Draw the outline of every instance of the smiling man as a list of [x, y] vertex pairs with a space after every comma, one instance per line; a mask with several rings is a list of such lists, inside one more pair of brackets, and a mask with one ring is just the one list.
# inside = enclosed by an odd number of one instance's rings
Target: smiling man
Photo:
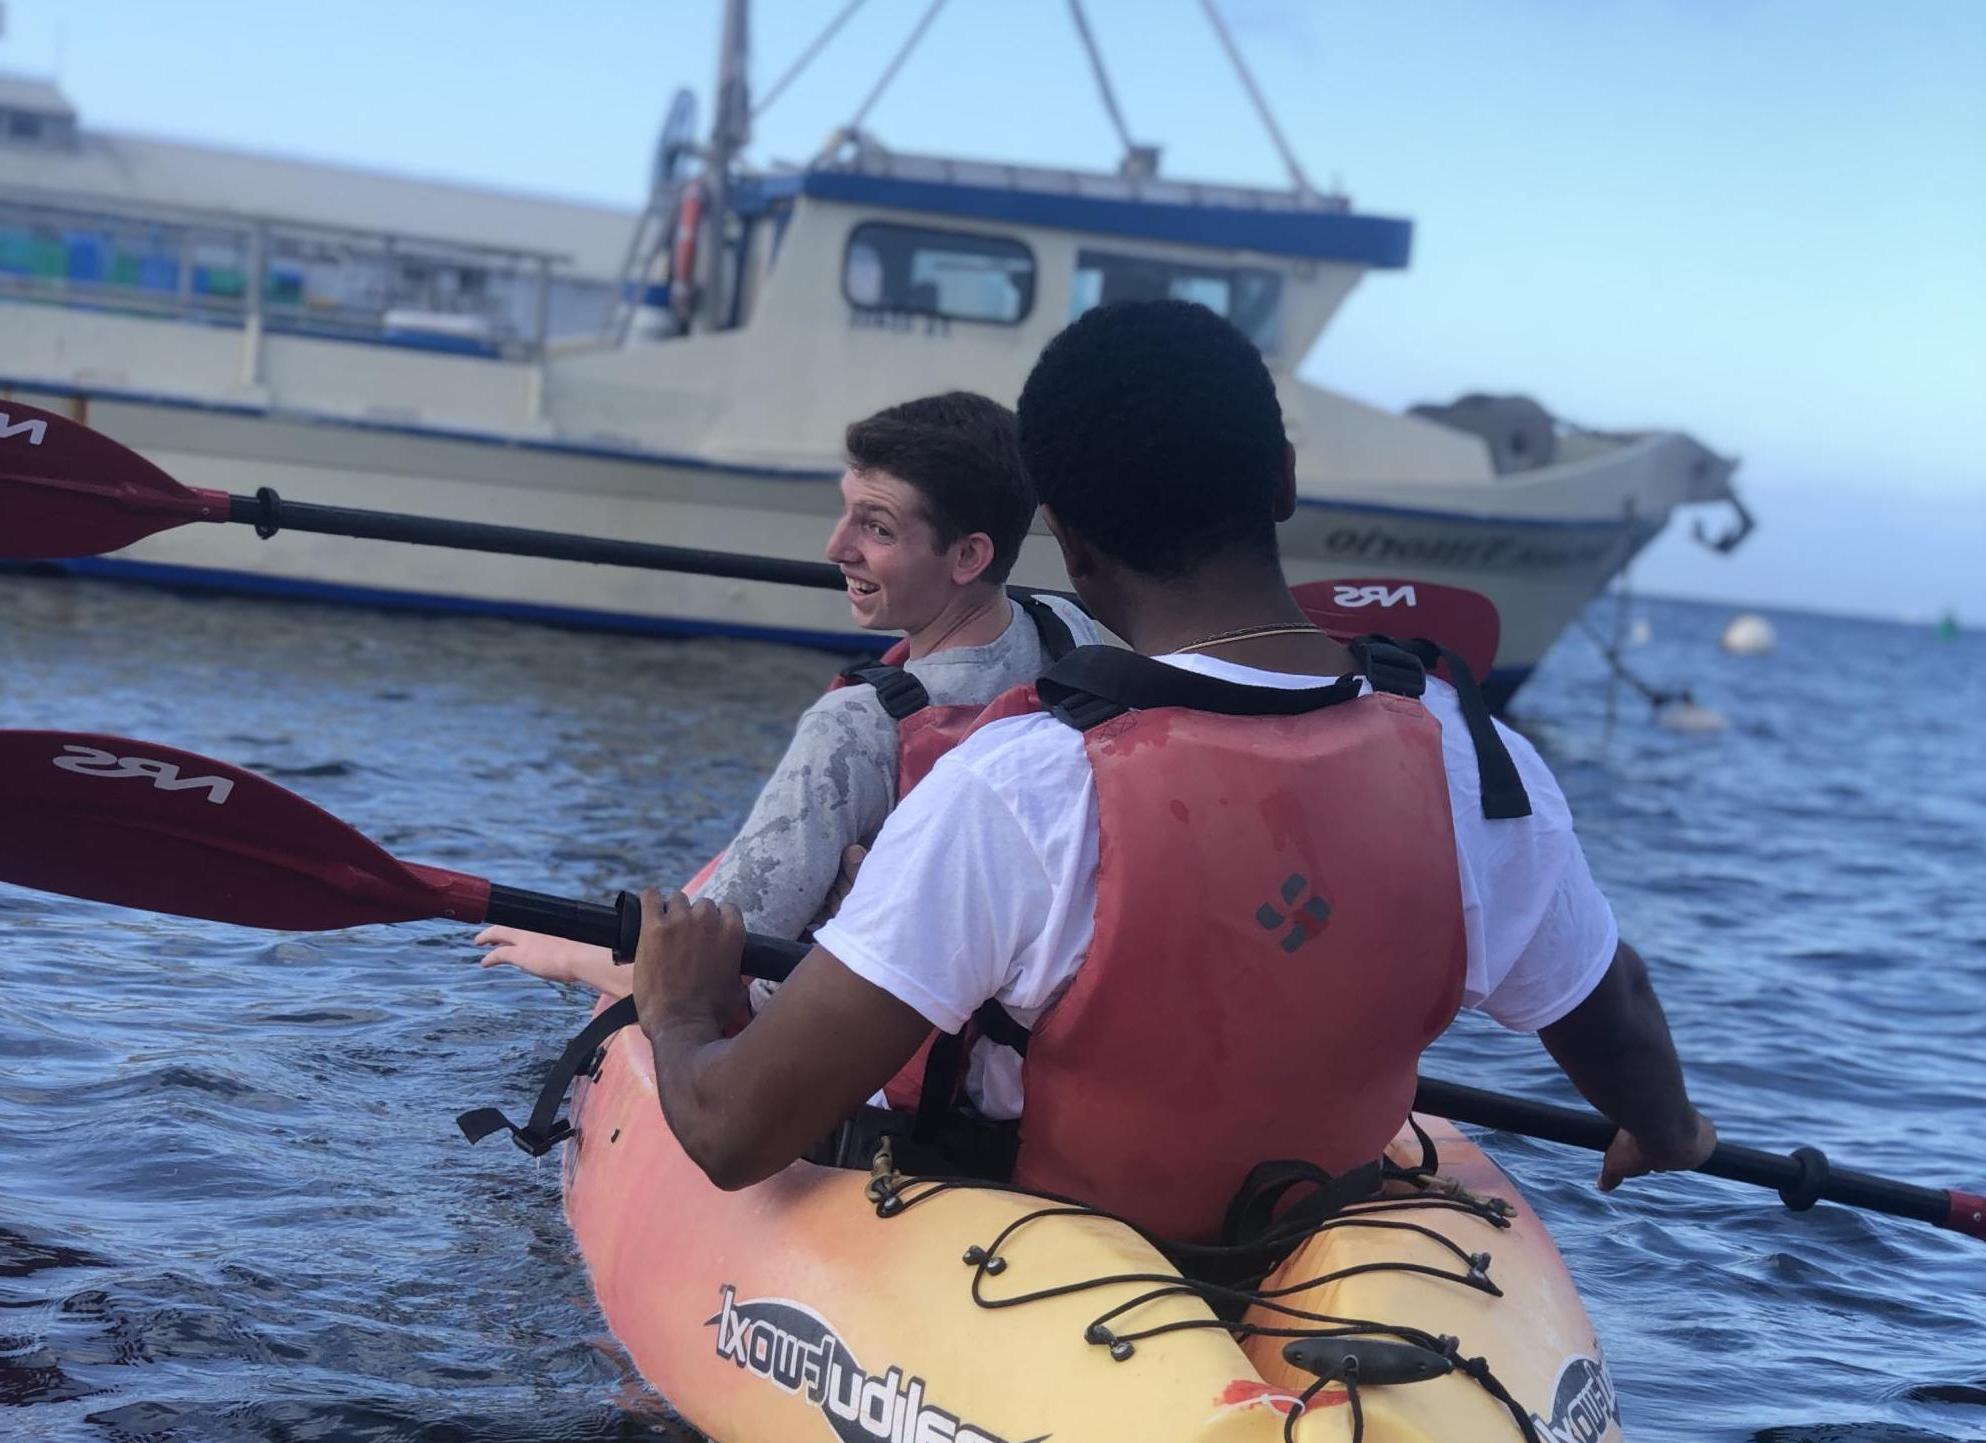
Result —
[[[1054, 597], [1021, 605], [1004, 588], [1034, 514], [1036, 502], [1023, 470], [1013, 412], [981, 395], [956, 391], [910, 401], [850, 425], [845, 435], [847, 467], [840, 481], [841, 511], [825, 553], [845, 573], [851, 617], [864, 630], [903, 634], [902, 670], [923, 687], [929, 722], [941, 712], [974, 711], [1010, 688], [1030, 682], [1047, 667], [1052, 649], [1098, 642], [1104, 635], [1080, 608]], [[872, 842], [909, 779], [900, 774], [900, 756], [913, 729], [900, 726], [900, 692], [887, 698], [872, 684], [831, 689], [800, 716], [792, 742], [700, 895], [737, 906], [752, 930], [792, 938], [818, 919], [848, 850]], [[495, 926], [480, 934], [485, 966], [509, 964], [548, 980], [583, 982], [616, 996], [630, 991], [631, 969], [616, 966], [605, 949]], [[919, 750], [926, 764], [944, 741], [933, 732]]]

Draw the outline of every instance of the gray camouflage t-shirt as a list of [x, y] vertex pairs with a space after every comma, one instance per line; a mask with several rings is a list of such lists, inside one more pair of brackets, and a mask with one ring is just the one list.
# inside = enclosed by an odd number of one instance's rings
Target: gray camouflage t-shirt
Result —
[[[816, 921], [849, 844], [871, 844], [897, 799], [898, 725], [884, 710], [873, 688], [862, 684], [828, 692], [803, 712], [787, 750], [701, 895], [738, 905], [750, 930], [794, 939]], [[1011, 619], [1003, 634], [985, 645], [944, 650], [907, 663], [904, 668], [923, 684], [933, 705], [986, 704], [1013, 687], [1034, 681], [1049, 665], [1035, 623], [1010, 599]], [[1077, 606], [1057, 598], [1043, 598], [1068, 625], [1076, 646], [1105, 642], [1107, 634]]]

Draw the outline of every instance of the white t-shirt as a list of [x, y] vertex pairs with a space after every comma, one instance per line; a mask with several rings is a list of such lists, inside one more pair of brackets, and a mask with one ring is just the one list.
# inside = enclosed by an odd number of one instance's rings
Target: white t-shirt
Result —
[[[1043, 712], [989, 723], [942, 759], [888, 818], [842, 910], [815, 933], [817, 942], [858, 975], [906, 1003], [941, 1030], [956, 1032], [989, 997], [1030, 1027], [1072, 980], [1093, 939], [1098, 857], [1098, 799], [1081, 732]], [[1609, 966], [1619, 941], [1615, 917], [1591, 876], [1561, 790], [1532, 745], [1498, 725], [1529, 795], [1533, 814], [1521, 819], [1485, 820], [1474, 749], [1453, 688], [1430, 677], [1424, 702], [1440, 722], [1454, 822], [1468, 949], [1464, 1002], [1514, 1030], [1534, 1030], [1560, 1019], [1588, 995]], [[967, 1094], [986, 1117], [1011, 1118], [1022, 1114], [1021, 1057], [982, 1039], [968, 1063]], [[1196, 654], [1173, 654], [1160, 661], [1230, 682], [1288, 689], [1326, 685], [1333, 679], [1259, 670]]]

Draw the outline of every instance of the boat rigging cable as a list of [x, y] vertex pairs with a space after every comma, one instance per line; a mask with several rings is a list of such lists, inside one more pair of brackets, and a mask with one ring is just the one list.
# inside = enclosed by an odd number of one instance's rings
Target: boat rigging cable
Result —
[[[1285, 1361], [1317, 1375], [1284, 1413], [1283, 1443], [1294, 1443], [1296, 1421], [1326, 1385], [1342, 1384], [1352, 1419], [1351, 1443], [1362, 1443], [1365, 1432], [1361, 1388], [1417, 1382], [1460, 1371], [1508, 1410], [1524, 1443], [1540, 1443], [1535, 1423], [1481, 1357], [1462, 1357], [1460, 1340], [1413, 1327], [1313, 1312], [1282, 1300], [1354, 1275], [1375, 1272], [1410, 1272], [1502, 1297], [1488, 1275], [1489, 1253], [1469, 1253], [1451, 1239], [1417, 1223], [1379, 1215], [1432, 1208], [1465, 1211], [1502, 1230], [1511, 1226], [1512, 1206], [1503, 1199], [1476, 1196], [1440, 1175], [1433, 1140], [1413, 1121], [1422, 1159], [1410, 1169], [1386, 1160], [1365, 1170], [1378, 1180], [1417, 1187], [1418, 1196], [1338, 1199], [1333, 1190], [1358, 1179], [1358, 1172], [1339, 1180], [1298, 1164], [1266, 1164], [1260, 1188], [1252, 1175], [1230, 1213], [1230, 1227], [1258, 1201], [1265, 1215], [1294, 1184], [1309, 1182], [1314, 1190], [1254, 1236], [1211, 1245], [1185, 1244], [1157, 1237], [1116, 1214], [1060, 1196], [999, 1181], [967, 1177], [909, 1177], [895, 1171], [887, 1139], [875, 1155], [868, 1192], [879, 1218], [890, 1219], [949, 1190], [992, 1189], [1034, 1197], [1046, 1204], [1007, 1223], [989, 1244], [969, 1246], [961, 1260], [973, 1270], [971, 1298], [981, 1309], [1002, 1309], [1104, 1288], [1147, 1284], [1149, 1289], [1113, 1306], [1086, 1325], [1082, 1338], [1120, 1363], [1134, 1355], [1138, 1343], [1167, 1333], [1220, 1328], [1235, 1338], [1282, 1338]], [[1060, 1217], [1100, 1218], [1134, 1230], [1180, 1269], [1180, 1273], [1121, 1273], [1064, 1283], [1006, 1297], [988, 1297], [984, 1284], [1010, 1267], [1006, 1245], [1033, 1222]], [[1317, 1234], [1348, 1228], [1386, 1229], [1416, 1234], [1437, 1243], [1466, 1265], [1467, 1272], [1450, 1272], [1427, 1264], [1387, 1261], [1359, 1264], [1268, 1290], [1259, 1286], [1279, 1262]], [[1120, 1332], [1109, 1325], [1125, 1314], [1161, 1299], [1196, 1296], [1213, 1314]], [[1251, 1308], [1288, 1322], [1247, 1322]], [[1217, 1280], [1223, 1266], [1243, 1269], [1230, 1283]]]
[[844, 133], [852, 136], [859, 135], [863, 122], [929, 28], [947, 0], [933, 0], [847, 126]]
[[1069, 0], [1070, 11], [1081, 41], [1088, 56], [1104, 107], [1117, 133], [1123, 152], [1123, 163], [1127, 170], [1135, 163], [1138, 148], [1131, 139], [1106, 72], [1099, 49], [1088, 24], [1081, 0]]
[[1316, 192], [1301, 167], [1283, 134], [1265, 98], [1256, 84], [1213, 0], [1201, 0], [1201, 4], [1289, 172], [1293, 186], [1299, 196], [1307, 199], [1315, 196]]
[[751, 111], [751, 117], [755, 122], [772, 106], [783, 92], [832, 40], [848, 20], [859, 10], [866, 0], [848, 0], [848, 2], [815, 39], [770, 87], [764, 97]]

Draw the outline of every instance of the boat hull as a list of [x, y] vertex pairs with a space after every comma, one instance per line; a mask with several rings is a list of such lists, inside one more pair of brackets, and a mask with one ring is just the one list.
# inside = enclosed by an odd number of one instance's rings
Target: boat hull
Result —
[[[12, 391], [24, 401], [67, 412], [136, 449], [187, 484], [246, 494], [266, 485], [295, 500], [474, 520], [778, 557], [816, 559], [839, 502], [831, 474], [726, 465], [699, 459], [192, 404], [157, 398], [68, 394], [23, 386]], [[854, 628], [840, 592], [291, 533], [260, 543], [246, 527], [199, 525], [157, 535], [108, 557], [66, 563], [68, 569], [147, 582], [367, 604], [501, 615], [554, 624], [670, 633], [721, 633], [855, 650], [874, 647], [876, 639]], [[1467, 588], [1487, 594], [1501, 614], [1502, 638], [1488, 691], [1506, 699], [1574, 616], [1658, 529], [1667, 512], [1573, 518], [1420, 510], [1371, 501], [1306, 497], [1281, 537], [1292, 584], [1388, 576]], [[1051, 538], [1040, 531], [1028, 538], [1014, 580], [1057, 589], [1068, 585]], [[1625, 474], [1664, 462], [1661, 444], [1684, 438], [1658, 438], [1592, 461], [1586, 489], [1609, 489], [1603, 468]]]

